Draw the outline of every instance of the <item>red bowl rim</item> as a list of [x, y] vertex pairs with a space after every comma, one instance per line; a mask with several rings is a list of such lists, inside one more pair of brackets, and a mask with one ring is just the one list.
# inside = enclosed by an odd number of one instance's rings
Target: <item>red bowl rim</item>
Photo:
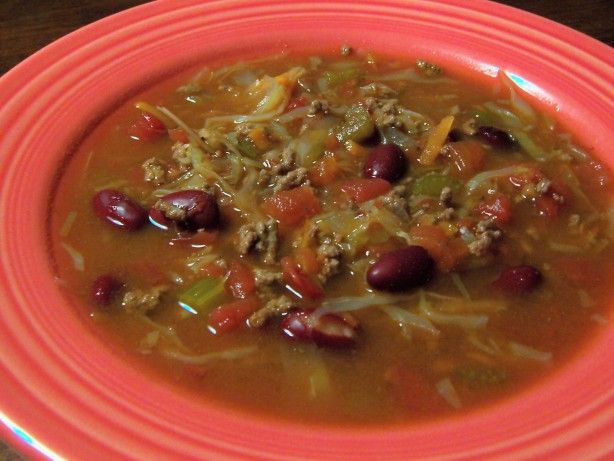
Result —
[[[404, 1], [399, 0], [308, 2], [275, 0], [250, 2], [181, 0], [157, 2], [127, 10], [72, 33], [40, 51], [0, 78], [0, 126], [9, 127], [0, 139], [0, 213], [7, 218], [0, 222], [0, 301], [4, 311], [0, 321], [0, 368], [4, 380], [0, 395], [0, 432], [33, 458], [125, 459], [156, 458], [276, 459], [405, 458], [456, 459], [460, 458], [511, 459], [578, 457], [595, 459], [614, 452], [614, 370], [608, 366], [614, 347], [614, 328], [605, 326], [576, 358], [541, 384], [516, 397], [465, 416], [417, 426], [370, 428], [315, 427], [246, 415], [211, 402], [211, 406], [194, 405], [163, 383], [149, 383], [127, 364], [120, 352], [105, 348], [60, 293], [49, 264], [46, 236], [48, 197], [56, 181], [58, 167], [86, 130], [126, 95], [198, 60], [233, 59], [287, 49], [331, 50], [345, 42], [391, 54], [419, 55], [488, 76], [498, 67], [528, 80], [523, 88], [600, 159], [613, 168], [614, 158], [607, 150], [612, 133], [614, 54], [606, 45], [544, 18], [484, 0]], [[26, 206], [29, 213], [13, 213], [16, 202]], [[203, 38], [215, 39], [215, 46], [202, 47]]]

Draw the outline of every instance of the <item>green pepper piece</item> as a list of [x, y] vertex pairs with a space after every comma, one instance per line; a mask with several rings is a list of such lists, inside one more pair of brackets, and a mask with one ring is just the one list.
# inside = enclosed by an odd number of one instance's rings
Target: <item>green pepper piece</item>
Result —
[[253, 140], [248, 136], [239, 136], [238, 138], [237, 147], [240, 152], [247, 157], [252, 159], [256, 159], [261, 154], [260, 150], [256, 146]]
[[197, 281], [180, 294], [178, 301], [181, 307], [191, 312], [203, 314], [211, 310], [219, 305], [223, 299], [225, 294], [225, 278], [218, 278], [206, 277]]
[[440, 196], [441, 192], [444, 187], [450, 187], [453, 192], [458, 192], [461, 188], [461, 182], [456, 178], [438, 173], [429, 173], [419, 178], [418, 178], [414, 184], [412, 191], [414, 195], [418, 195], [434, 197], [436, 198]]
[[361, 105], [354, 105], [348, 109], [344, 117], [344, 121], [339, 127], [337, 133], [337, 137], [342, 143], [350, 140], [358, 142], [362, 141], [370, 137], [373, 133], [375, 129], [375, 125], [367, 109]]
[[300, 138], [296, 148], [297, 154], [297, 161], [300, 166], [305, 167], [310, 167], [322, 156], [325, 150], [325, 142], [328, 135], [328, 131], [324, 129], [318, 129], [305, 132]]
[[329, 70], [324, 72], [323, 76], [328, 83], [329, 87], [333, 87], [339, 85], [348, 81], [354, 79], [358, 78], [360, 74], [360, 69], [356, 67], [351, 67], [346, 69], [334, 70]]

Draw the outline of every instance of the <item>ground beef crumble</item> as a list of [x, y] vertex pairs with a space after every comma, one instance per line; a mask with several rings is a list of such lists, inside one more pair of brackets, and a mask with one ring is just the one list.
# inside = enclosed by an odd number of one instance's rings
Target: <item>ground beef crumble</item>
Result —
[[367, 97], [365, 100], [365, 106], [373, 116], [376, 125], [379, 129], [392, 126], [399, 128], [403, 126], [403, 122], [399, 116], [400, 112], [400, 109], [395, 99], [380, 99], [372, 97]]
[[308, 169], [301, 167], [296, 169], [288, 172], [287, 174], [274, 177], [273, 180], [273, 191], [277, 192], [294, 188], [305, 185], [306, 186], [311, 184], [308, 178]]
[[167, 182], [167, 172], [169, 167], [167, 163], [154, 157], [153, 157], [146, 160], [142, 165], [144, 172], [144, 178], [145, 182], [149, 182], [156, 186], [159, 186]]
[[317, 276], [321, 283], [325, 283], [331, 277], [337, 274], [341, 268], [341, 260], [343, 252], [339, 246], [332, 243], [324, 242], [316, 250], [317, 259], [321, 264], [321, 268]]
[[254, 268], [254, 273], [256, 286], [259, 288], [268, 287], [282, 282], [283, 276], [281, 272], [270, 271], [265, 269]]
[[182, 172], [188, 171], [192, 165], [192, 161], [191, 156], [189, 152], [189, 144], [185, 144], [180, 142], [176, 142], [171, 149], [173, 159], [177, 164]]
[[298, 306], [291, 299], [284, 295], [282, 295], [268, 301], [263, 308], [260, 309], [253, 313], [248, 319], [248, 323], [250, 327], [257, 328], [264, 326], [269, 319], [280, 316], [296, 308]]
[[154, 204], [154, 208], [158, 209], [166, 218], [175, 221], [181, 221], [186, 219], [188, 212], [183, 208], [174, 205], [166, 201], [159, 200]]
[[316, 99], [311, 102], [309, 107], [308, 114], [312, 116], [319, 114], [317, 113], [327, 114], [330, 109], [329, 105], [327, 101], [322, 99]]
[[485, 220], [480, 222], [476, 225], [475, 234], [475, 240], [469, 243], [468, 246], [470, 253], [475, 256], [483, 256], [488, 252], [496, 241], [502, 238], [502, 231], [496, 227], [492, 220]]
[[272, 219], [246, 224], [239, 229], [239, 239], [238, 250], [240, 254], [245, 255], [254, 249], [263, 255], [263, 261], [267, 264], [274, 264], [276, 261], [278, 241], [278, 231], [277, 222]]
[[405, 219], [409, 219], [409, 205], [407, 197], [407, 187], [404, 185], [398, 185], [394, 187], [380, 198], [382, 204], [400, 218]]
[[136, 289], [126, 292], [123, 297], [121, 304], [128, 313], [139, 313], [144, 314], [150, 311], [156, 307], [160, 301], [161, 296], [167, 291], [167, 286], [157, 286], [147, 290]]

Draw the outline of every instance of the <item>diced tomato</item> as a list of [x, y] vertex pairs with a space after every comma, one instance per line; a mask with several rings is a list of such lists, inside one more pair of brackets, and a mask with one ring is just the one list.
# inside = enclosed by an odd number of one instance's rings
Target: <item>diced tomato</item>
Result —
[[259, 308], [259, 302], [256, 296], [223, 304], [211, 311], [208, 317], [208, 323], [210, 330], [216, 334], [221, 334], [229, 332], [236, 329], [245, 323], [246, 319]]
[[285, 112], [289, 112], [300, 107], [302, 107], [306, 106], [308, 102], [306, 98], [304, 96], [300, 96], [298, 97], [292, 98], [286, 107]]
[[226, 288], [229, 290], [233, 297], [243, 299], [255, 293], [256, 289], [256, 284], [254, 275], [251, 269], [246, 265], [236, 260], [230, 262], [229, 265], [228, 278], [226, 282]]
[[341, 186], [341, 190], [357, 203], [362, 203], [366, 201], [371, 200], [387, 192], [391, 189], [391, 184], [386, 180], [378, 178], [360, 178], [347, 181]]
[[282, 226], [291, 227], [295, 227], [306, 219], [319, 213], [321, 209], [320, 202], [311, 187], [307, 186], [279, 192], [266, 199], [262, 207], [265, 212], [275, 219], [279, 221]]
[[573, 195], [571, 190], [569, 186], [565, 183], [557, 179], [553, 179], [547, 191], [546, 195], [550, 196], [556, 200], [558, 196], [559, 200], [559, 204], [565, 204], [569, 203], [572, 199]]
[[317, 256], [314, 250], [310, 248], [301, 248], [296, 251], [296, 256], [297, 262], [299, 266], [302, 271], [309, 275], [316, 275], [320, 271], [321, 265], [320, 261], [318, 261]]
[[509, 180], [513, 186], [523, 188], [526, 184], [531, 183], [536, 184], [545, 177], [544, 175], [538, 168], [530, 166], [528, 167], [523, 165], [521, 166], [526, 170], [521, 173], [514, 174], [509, 177]]
[[330, 134], [325, 140], [325, 142], [324, 142], [326, 150], [331, 151], [335, 151], [340, 145], [339, 141], [337, 138], [334, 134]]
[[439, 270], [443, 272], [449, 272], [458, 266], [469, 254], [468, 248], [465, 242], [459, 237], [449, 237], [441, 227], [428, 224], [422, 224], [410, 228], [410, 234], [416, 245], [421, 246], [427, 250], [432, 258], [436, 261]]
[[542, 195], [535, 199], [535, 206], [540, 216], [550, 219], [553, 219], [559, 216], [561, 204], [554, 199], [550, 196], [546, 195]]
[[168, 132], [169, 138], [173, 141], [177, 141], [185, 144], [189, 143], [189, 138], [187, 134], [183, 129], [179, 128], [172, 128], [174, 129], [169, 129]]
[[308, 176], [311, 182], [316, 186], [320, 187], [328, 185], [335, 181], [340, 174], [341, 171], [334, 157], [327, 156], [316, 162], [314, 166], [309, 171]]
[[151, 141], [159, 138], [166, 134], [167, 134], [167, 129], [163, 122], [149, 113], [142, 112], [140, 116], [130, 128], [128, 134], [132, 137], [142, 141]]
[[324, 295], [324, 291], [322, 287], [300, 269], [298, 265], [292, 257], [285, 257], [281, 259], [282, 272], [284, 281], [301, 295], [310, 299], [319, 299]]
[[470, 178], [480, 171], [484, 163], [486, 152], [483, 146], [479, 142], [472, 140], [465, 140], [454, 143], [449, 143], [446, 151], [452, 162], [452, 166], [451, 173], [462, 178]]
[[494, 219], [498, 225], [503, 225], [508, 223], [512, 218], [512, 202], [506, 195], [500, 194], [496, 194], [488, 197], [477, 205], [476, 211], [484, 217]]

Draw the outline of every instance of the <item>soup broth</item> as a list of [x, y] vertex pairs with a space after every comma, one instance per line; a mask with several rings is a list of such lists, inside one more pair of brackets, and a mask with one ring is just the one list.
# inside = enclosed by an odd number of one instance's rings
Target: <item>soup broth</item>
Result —
[[532, 108], [512, 82], [501, 76], [491, 88], [460, 80], [434, 64], [385, 58], [344, 48], [342, 56], [282, 56], [182, 74], [143, 92], [112, 113], [88, 135], [71, 159], [59, 183], [51, 217], [51, 246], [59, 283], [105, 341], [127, 352], [148, 370], [199, 398], [214, 399], [248, 411], [301, 421], [339, 424], [408, 423], [462, 413], [518, 392], [564, 364], [605, 321], [613, 257], [609, 218], [611, 176], [548, 117]]

